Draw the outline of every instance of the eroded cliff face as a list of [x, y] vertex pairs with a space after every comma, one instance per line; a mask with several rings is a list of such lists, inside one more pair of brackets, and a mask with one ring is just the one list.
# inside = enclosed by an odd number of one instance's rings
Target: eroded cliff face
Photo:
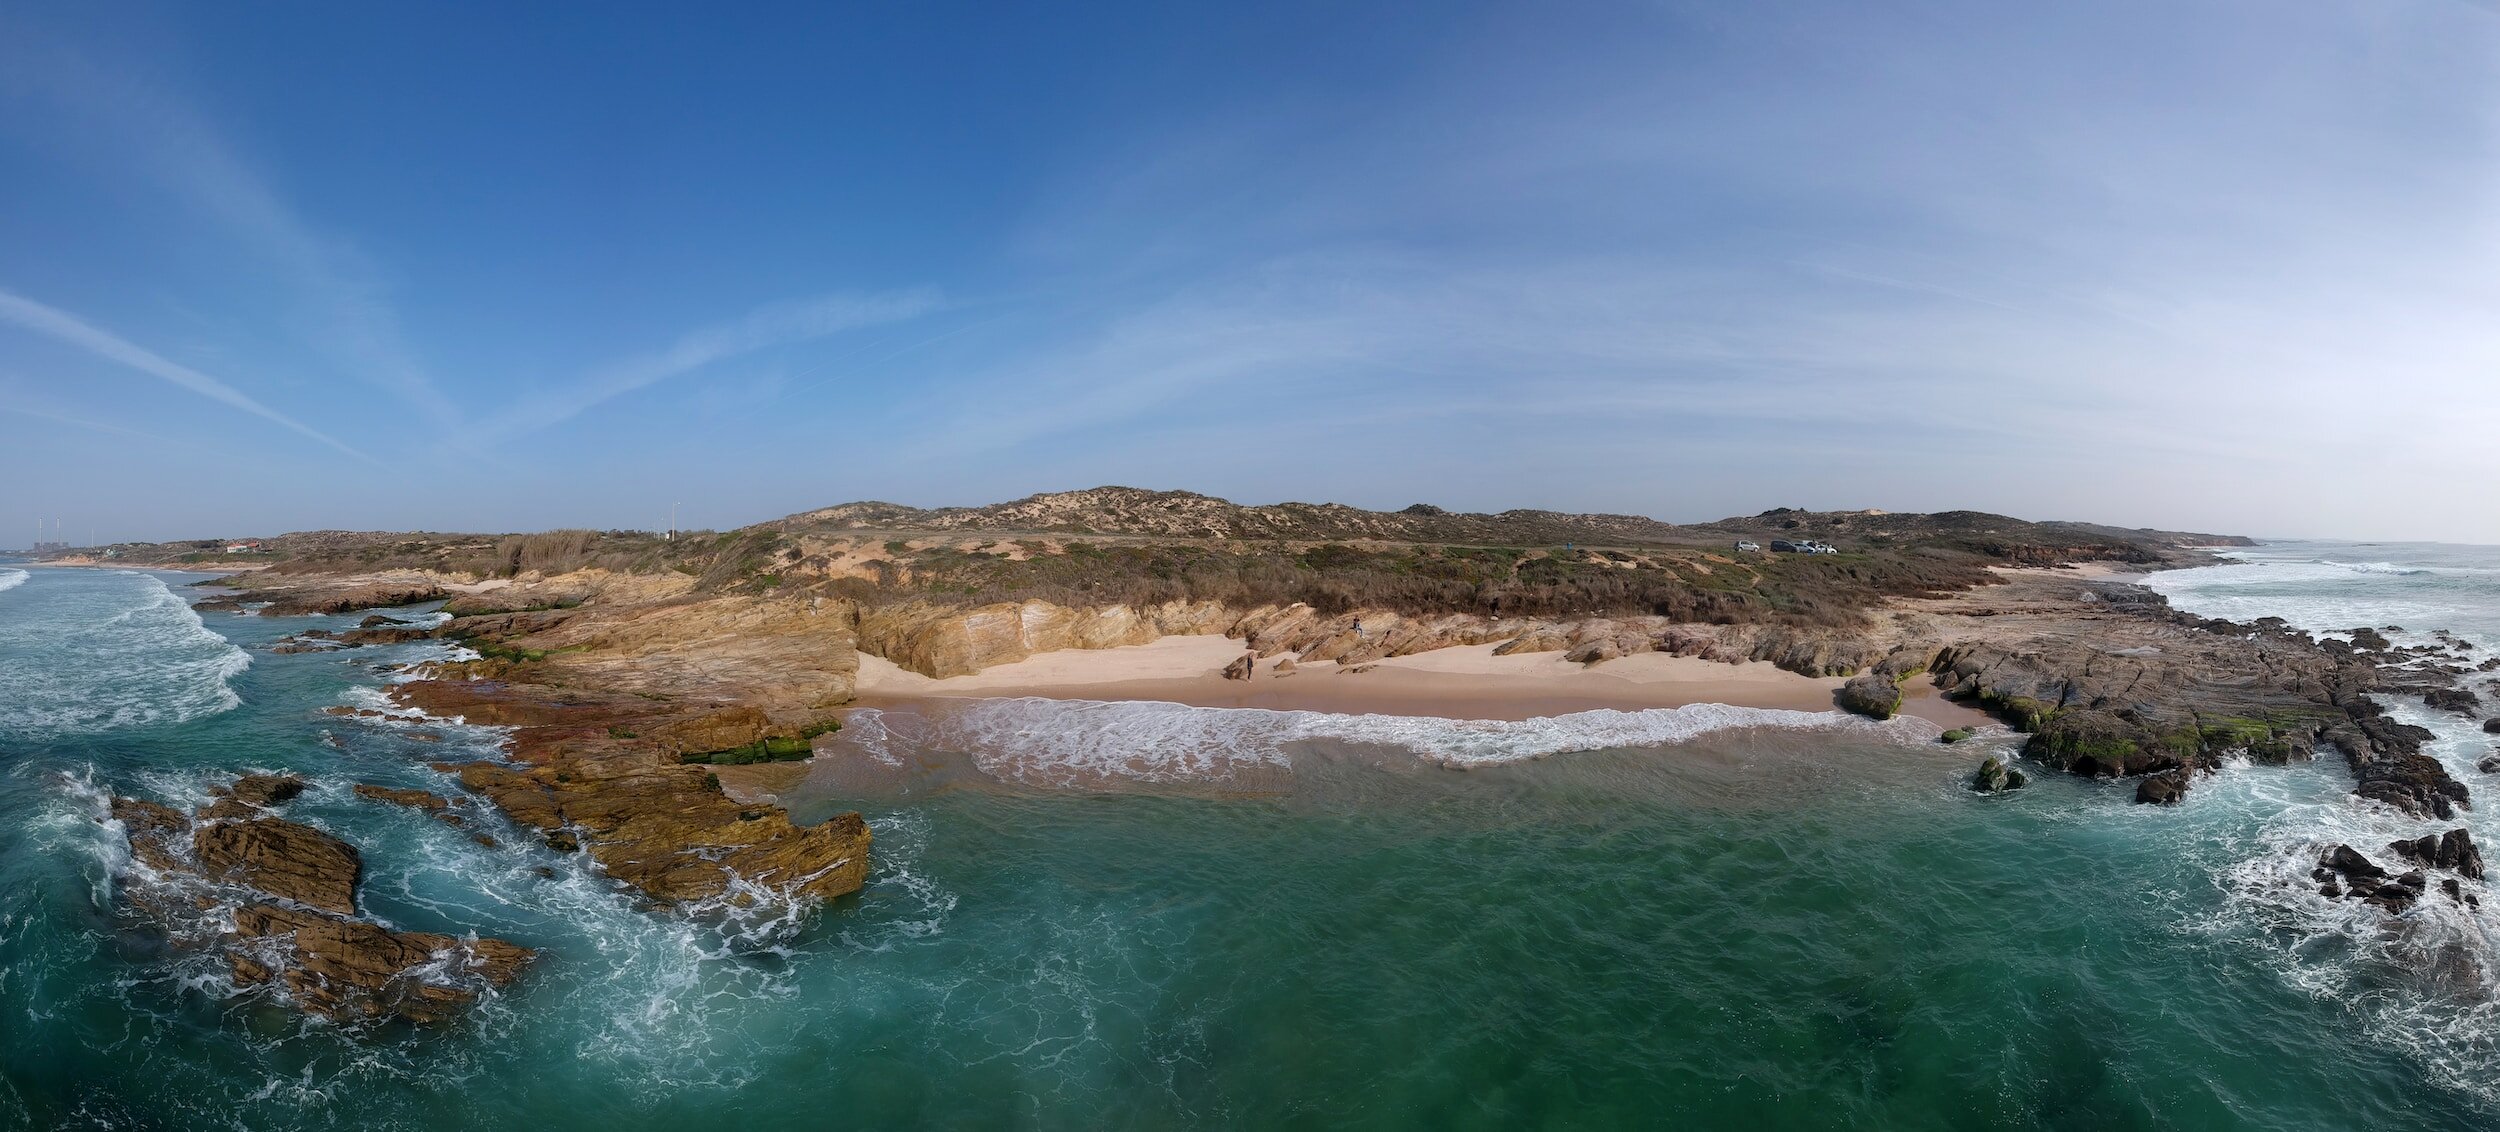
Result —
[[932, 678], [965, 675], [1041, 653], [1065, 649], [1098, 649], [1147, 643], [1164, 636], [1229, 632], [1242, 616], [1214, 603], [1179, 603], [1143, 608], [1120, 605], [1073, 609], [1037, 600], [966, 608], [909, 602], [856, 611], [856, 639], [860, 648]]
[[966, 608], [914, 602], [858, 611], [858, 648], [932, 678], [958, 676], [1058, 649], [1099, 649], [1147, 643], [1162, 636], [1216, 634], [1240, 639], [1262, 658], [1292, 653], [1299, 662], [1332, 662], [1349, 666], [1456, 646], [1499, 644], [1498, 652], [1562, 652], [1573, 662], [1591, 664], [1638, 653], [1659, 652], [1725, 662], [1766, 661], [1809, 676], [1845, 675], [1866, 668], [1891, 650], [1889, 634], [1859, 630], [1805, 629], [1763, 625], [1717, 626], [1674, 622], [1664, 617], [1551, 619], [1493, 618], [1464, 614], [1417, 617], [1377, 609], [1325, 614], [1304, 603], [1239, 611], [1213, 603], [1176, 603], [1142, 609], [1123, 605], [1072, 609], [1037, 600]]

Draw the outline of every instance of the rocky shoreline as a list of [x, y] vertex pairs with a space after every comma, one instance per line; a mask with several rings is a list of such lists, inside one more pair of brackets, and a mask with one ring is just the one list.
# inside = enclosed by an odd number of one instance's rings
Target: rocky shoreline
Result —
[[363, 861], [354, 847], [322, 831], [278, 815], [307, 785], [299, 777], [253, 774], [214, 791], [218, 800], [189, 814], [154, 802], [114, 796], [107, 812], [127, 837], [134, 868], [119, 880], [125, 912], [179, 948], [210, 950], [224, 958], [235, 987], [278, 986], [296, 1007], [340, 1023], [395, 1019], [423, 1024], [448, 1021], [491, 989], [509, 985], [539, 954], [533, 949], [495, 939], [396, 930], [361, 916], [357, 891]]
[[[2189, 616], [2125, 577], [2031, 567], [1983, 572], [1980, 583], [1891, 599], [1852, 617], [1707, 623], [1651, 615], [1538, 617], [1196, 601], [1070, 605], [1031, 599], [962, 607], [916, 599], [869, 601], [836, 590], [708, 589], [688, 573], [622, 574], [600, 569], [524, 575], [491, 588], [421, 573], [260, 572], [246, 591], [204, 601], [197, 608], [278, 615], [333, 614], [443, 601], [439, 625], [376, 614], [350, 630], [308, 630], [271, 647], [276, 652], [326, 651], [440, 638], [468, 646], [475, 658], [434, 664], [387, 692], [398, 710], [510, 729], [504, 759], [433, 764], [457, 788], [442, 794], [360, 787], [359, 795], [463, 824], [472, 797], [557, 852], [578, 852], [659, 914], [711, 916], [763, 902], [808, 905], [858, 891], [867, 880], [872, 836], [856, 812], [801, 826], [776, 804], [733, 798], [709, 764], [804, 756], [852, 698], [861, 650], [932, 678], [966, 674], [1052, 650], [1109, 648], [1183, 634], [1223, 635], [1244, 644], [1234, 677], [1250, 674], [1252, 657], [1282, 665], [1328, 663], [1353, 676], [1373, 662], [1464, 644], [1553, 654], [1586, 666], [1649, 652], [1733, 663], [1761, 660], [1802, 675], [1846, 678], [1833, 706], [1883, 719], [1899, 711], [1907, 681], [1927, 678], [1948, 698], [1982, 709], [2024, 733], [2024, 761], [2082, 777], [2134, 780], [2137, 803], [2175, 804], [2228, 758], [2282, 765], [2332, 749], [2350, 767], [2355, 795], [2427, 821], [2471, 807], [2471, 791], [2421, 750], [2430, 733], [2391, 718], [2379, 697], [2420, 695], [2431, 707], [2474, 714], [2482, 703], [2463, 682], [2500, 664], [2467, 667], [2449, 644], [2398, 648], [2372, 628], [2323, 638], [2269, 619], [2246, 625]], [[321, 838], [290, 830], [238, 785], [234, 797], [190, 817], [142, 802], [116, 803], [138, 859], [159, 870], [211, 868], [201, 850], [247, 834], [271, 863], [253, 884], [278, 900], [234, 921], [236, 940], [294, 939], [295, 954], [238, 949], [236, 983], [279, 983], [316, 1013], [438, 1019], [452, 1000], [392, 991], [391, 963], [440, 944], [353, 919], [353, 872]], [[2398, 912], [2429, 883], [2420, 870], [2394, 878], [2356, 851], [2320, 862], [2321, 883]], [[2428, 868], [2478, 878], [2480, 853], [2442, 833], [2391, 850]], [[478, 940], [475, 974], [499, 986], [530, 960], [526, 949]], [[2025, 771], [1991, 755], [1973, 783], [1987, 793], [2021, 788]]]

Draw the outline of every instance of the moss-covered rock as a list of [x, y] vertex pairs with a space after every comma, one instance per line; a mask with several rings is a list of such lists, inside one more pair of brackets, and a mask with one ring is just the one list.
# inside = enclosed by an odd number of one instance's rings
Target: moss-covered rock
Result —
[[1971, 783], [1971, 789], [1983, 793], [1997, 793], [2021, 788], [2027, 784], [2027, 776], [1999, 756], [1991, 755], [1982, 762]]
[[1899, 686], [1893, 679], [1876, 672], [1868, 672], [1848, 680], [1837, 693], [1837, 701], [1844, 709], [1880, 720], [1890, 719], [1899, 712], [1902, 696]]

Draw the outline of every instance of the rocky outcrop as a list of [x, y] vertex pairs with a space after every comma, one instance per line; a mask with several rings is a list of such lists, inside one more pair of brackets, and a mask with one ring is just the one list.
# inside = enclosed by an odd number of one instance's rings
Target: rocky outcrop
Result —
[[1869, 672], [1850, 679], [1836, 692], [1836, 702], [1844, 709], [1879, 720], [1890, 719], [1899, 711], [1903, 692], [1894, 679], [1877, 672]]
[[401, 702], [434, 713], [512, 728], [512, 764], [487, 762], [442, 767], [457, 773], [462, 784], [559, 851], [584, 851], [606, 872], [660, 905], [694, 906], [761, 899], [820, 900], [856, 891], [866, 882], [871, 836], [859, 814], [843, 814], [811, 826], [796, 825], [778, 805], [737, 803], [723, 794], [710, 771], [678, 762], [681, 755], [728, 749], [768, 735], [790, 735], [814, 715], [780, 716], [755, 703], [653, 699], [648, 696], [492, 680], [440, 679], [399, 685], [391, 693]]
[[343, 613], [363, 609], [409, 605], [447, 598], [451, 593], [440, 585], [427, 583], [377, 583], [343, 588], [316, 586], [298, 590], [254, 590], [235, 595], [232, 600], [242, 603], [268, 602], [260, 611], [263, 616], [294, 616]]
[[[356, 888], [363, 864], [355, 848], [322, 831], [265, 812], [299, 795], [306, 784], [295, 776], [251, 775], [217, 791], [217, 800], [193, 816], [148, 800], [112, 798], [108, 816], [121, 824], [138, 869], [119, 885], [127, 907], [168, 936], [175, 946], [214, 948], [224, 954], [235, 987], [279, 987], [294, 1006], [341, 1022], [395, 1017], [418, 1022], [444, 1022], [486, 989], [506, 985], [536, 956], [534, 950], [502, 941], [396, 930], [357, 917]], [[232, 900], [230, 920], [219, 913]]]
[[2420, 749], [2429, 732], [2392, 720], [2369, 694], [2381, 686], [2380, 661], [2333, 640], [2320, 642], [2271, 618], [2244, 625], [2180, 615], [2157, 603], [2102, 602], [2089, 617], [2073, 611], [2029, 636], [1956, 643], [1937, 656], [1935, 679], [1948, 695], [1972, 701], [2030, 733], [2024, 753], [2052, 767], [2092, 777], [2173, 776], [2138, 791], [2144, 801], [2169, 801], [2226, 756], [2241, 755], [2266, 764], [2305, 760], [2322, 745], [2340, 752], [2353, 770], [2355, 793], [2419, 816], [2449, 817], [2468, 803], [2468, 791]]
[[2444, 869], [2472, 879], [2485, 880], [2484, 862], [2469, 830], [2460, 826], [2442, 835], [2426, 834], [2414, 840], [2392, 842], [2389, 849], [2405, 860], [2428, 867]]
[[[2392, 914], [2404, 912], [2418, 902], [2431, 887], [2426, 868], [2448, 869], [2480, 880], [2482, 864], [2467, 835], [2458, 845], [2445, 838], [2426, 837], [2414, 842], [2396, 842], [2393, 847], [2399, 855], [2418, 860], [2425, 866], [2398, 875], [2390, 873], [2347, 844], [2338, 844], [2323, 852], [2310, 877], [2320, 884], [2320, 893], [2330, 899], [2355, 899], [2381, 908]], [[2455, 878], [2442, 878], [2439, 889], [2454, 902], [2479, 908], [2479, 897], [2463, 890]], [[2421, 842], [2432, 842], [2428, 857], [2416, 856], [2422, 852]], [[2475, 870], [2469, 874], [2461, 871], [2468, 866]], [[2466, 834], [2461, 828], [2449, 835]]]
[[2425, 704], [2431, 708], [2471, 716], [2478, 714], [2481, 706], [2479, 698], [2469, 690], [2454, 688], [2433, 688], [2423, 692], [2422, 698]]
[[1255, 654], [1246, 654], [1237, 658], [1222, 669], [1221, 674], [1227, 680], [1249, 681], [1253, 678], [1256, 659]]
[[236, 943], [228, 955], [231, 979], [238, 986], [279, 984], [298, 1007], [341, 1021], [396, 1017], [419, 1023], [444, 1023], [475, 1001], [482, 989], [506, 986], [538, 955], [535, 950], [495, 939], [463, 938], [436, 933], [394, 931], [373, 923], [269, 904], [252, 904], [234, 912]]
[[1971, 789], [1981, 793], [1999, 793], [2022, 788], [2028, 781], [2027, 776], [2000, 756], [1992, 755], [1984, 759], [1972, 780]]
[[2183, 801], [2188, 788], [2188, 779], [2186, 771], [2175, 769], [2146, 776], [2139, 782], [2134, 801], [2139, 804], [2174, 805]]
[[320, 910], [346, 915], [356, 912], [355, 889], [363, 867], [358, 853], [343, 841], [305, 825], [274, 818], [203, 820], [193, 833], [195, 861], [202, 875], [212, 880], [245, 887]]
[[724, 796], [711, 776], [695, 766], [655, 766], [616, 773], [585, 773], [601, 768], [570, 758], [547, 768], [519, 769], [481, 762], [458, 768], [463, 785], [489, 799], [515, 820], [538, 830], [558, 849], [576, 846], [588, 852], [608, 874], [656, 901], [689, 906], [724, 900], [742, 904], [768, 895], [784, 899], [822, 899], [858, 891], [866, 879], [870, 834], [858, 813], [843, 814], [811, 827], [796, 826], [778, 806], [738, 803]]

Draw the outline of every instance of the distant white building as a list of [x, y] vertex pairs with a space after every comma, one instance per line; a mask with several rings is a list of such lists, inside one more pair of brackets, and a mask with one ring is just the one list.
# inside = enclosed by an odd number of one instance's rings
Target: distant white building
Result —
[[234, 554], [256, 552], [261, 549], [261, 544], [254, 542], [239, 542], [226, 545], [223, 551], [228, 554]]

